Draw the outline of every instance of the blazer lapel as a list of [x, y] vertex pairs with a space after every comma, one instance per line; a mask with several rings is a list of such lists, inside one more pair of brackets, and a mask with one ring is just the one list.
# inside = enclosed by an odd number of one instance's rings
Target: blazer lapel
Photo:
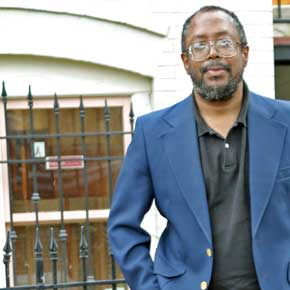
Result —
[[264, 212], [269, 201], [275, 180], [283, 147], [284, 139], [286, 134], [286, 130], [285, 126], [272, 118], [274, 111], [272, 108], [267, 108], [267, 103], [251, 93], [248, 116], [249, 152], [249, 167], [250, 189], [251, 212], [252, 230], [252, 236], [254, 237], [256, 233]]
[[204, 183], [201, 166], [199, 154], [198, 137], [197, 139], [195, 120], [193, 110], [192, 97], [190, 96], [172, 111], [165, 118], [172, 128], [164, 134], [163, 139], [165, 151], [168, 157], [169, 162], [180, 189], [189, 207], [192, 211], [209, 242], [211, 242], [211, 237], [210, 222], [207, 201]]

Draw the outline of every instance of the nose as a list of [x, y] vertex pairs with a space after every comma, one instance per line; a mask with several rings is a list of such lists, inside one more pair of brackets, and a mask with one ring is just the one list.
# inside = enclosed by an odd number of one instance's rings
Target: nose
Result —
[[214, 43], [210, 43], [209, 51], [208, 56], [208, 58], [215, 58], [219, 57], [219, 55], [217, 51]]

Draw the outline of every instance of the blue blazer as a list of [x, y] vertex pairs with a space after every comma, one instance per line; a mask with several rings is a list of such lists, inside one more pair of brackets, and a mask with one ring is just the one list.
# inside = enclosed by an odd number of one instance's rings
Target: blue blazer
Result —
[[[208, 249], [213, 249], [208, 207], [199, 154], [198, 141], [191, 95], [188, 98], [169, 108], [140, 117], [137, 121], [133, 139], [129, 147], [117, 182], [110, 213], [108, 225], [108, 234], [111, 250], [121, 268], [128, 283], [132, 290], [190, 290], [205, 289], [209, 284], [212, 272], [213, 256], [208, 255]], [[259, 283], [262, 290], [290, 290], [290, 134], [289, 130], [290, 120], [290, 106], [288, 102], [274, 100], [250, 93], [249, 99], [248, 126], [250, 202], [253, 256]], [[167, 225], [160, 238], [154, 260], [149, 256], [150, 237], [140, 226], [143, 217], [150, 207], [154, 199], [158, 210], [167, 220]]]

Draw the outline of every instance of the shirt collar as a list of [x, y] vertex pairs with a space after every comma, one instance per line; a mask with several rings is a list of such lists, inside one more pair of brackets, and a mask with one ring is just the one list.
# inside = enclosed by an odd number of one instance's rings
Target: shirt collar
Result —
[[[246, 83], [244, 81], [243, 83], [243, 98], [242, 102], [241, 109], [237, 118], [236, 123], [242, 125], [243, 127], [247, 127], [247, 119], [248, 105], [249, 91]], [[199, 111], [194, 97], [193, 96], [193, 105], [195, 116], [196, 121], [197, 123], [198, 135], [199, 137], [207, 133], [211, 134], [215, 131], [209, 127], [201, 115]], [[194, 93], [192, 95], [194, 96]]]

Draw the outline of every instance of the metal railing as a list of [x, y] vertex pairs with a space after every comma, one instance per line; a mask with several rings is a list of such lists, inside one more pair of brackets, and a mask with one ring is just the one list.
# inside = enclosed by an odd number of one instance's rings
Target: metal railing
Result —
[[[36, 133], [33, 106], [35, 101], [32, 95], [30, 86], [27, 100], [29, 121], [29, 131], [24, 134], [12, 134], [9, 129], [8, 110], [7, 105], [10, 99], [7, 95], [4, 82], [3, 81], [2, 94], [2, 99], [4, 111], [4, 118], [6, 126], [6, 134], [0, 138], [6, 142], [7, 159], [0, 161], [3, 165], [7, 165], [8, 171], [8, 183], [10, 214], [9, 229], [4, 250], [4, 256], [3, 261], [5, 266], [6, 280], [6, 288], [0, 288], [0, 290], [9, 289], [49, 289], [72, 288], [95, 289], [95, 287], [108, 285], [112, 290], [116, 290], [118, 285], [122, 285], [126, 288], [126, 282], [121, 276], [117, 277], [117, 271], [115, 262], [111, 253], [107, 253], [111, 262], [110, 278], [105, 280], [95, 279], [93, 273], [93, 266], [91, 250], [90, 223], [88, 168], [88, 163], [92, 161], [99, 161], [106, 162], [107, 166], [107, 185], [109, 198], [111, 201], [113, 186], [112, 162], [117, 160], [122, 161], [124, 156], [116, 156], [112, 155], [111, 137], [116, 136], [122, 136], [121, 140], [128, 134], [132, 135], [134, 128], [134, 115], [132, 107], [128, 116], [131, 130], [127, 131], [119, 130], [115, 131], [111, 129], [111, 112], [106, 100], [104, 105], [103, 112], [104, 130], [96, 132], [86, 132], [85, 125], [86, 110], [82, 97], [80, 97], [78, 110], [79, 116], [80, 132], [60, 132], [60, 112], [59, 99], [57, 95], [54, 96], [54, 101], [53, 112], [55, 128], [55, 133], [51, 134], [42, 134]], [[69, 281], [68, 276], [67, 253], [68, 234], [66, 230], [66, 226], [64, 216], [65, 209], [64, 204], [65, 200], [63, 188], [63, 177], [62, 162], [65, 161], [62, 156], [61, 143], [62, 138], [80, 138], [82, 162], [83, 162], [82, 168], [84, 203], [85, 218], [83, 224], [80, 228], [79, 248], [73, 250], [79, 253], [80, 265], [81, 265], [79, 281]], [[29, 164], [31, 167], [31, 175], [33, 192], [31, 192], [31, 199], [34, 206], [35, 221], [34, 225], [35, 231], [34, 255], [35, 273], [35, 283], [30, 285], [19, 285], [16, 273], [16, 251], [17, 231], [14, 223], [13, 214], [13, 199], [12, 166], [16, 164]], [[35, 156], [33, 145], [33, 141], [40, 139], [55, 139], [57, 168], [56, 172], [57, 178], [57, 185], [59, 196], [59, 212], [60, 212], [58, 244], [55, 237], [55, 227], [50, 227], [49, 255], [52, 278], [52, 282], [46, 284], [44, 271], [43, 248], [40, 234], [41, 224], [39, 220], [39, 205], [41, 198], [38, 186], [38, 173], [37, 168], [38, 164], [44, 164], [48, 160], [43, 157], [40, 158]], [[102, 136], [105, 140], [105, 144], [106, 152], [105, 156], [87, 156], [86, 139], [93, 136]], [[30, 144], [30, 153], [32, 154], [24, 159], [18, 158], [11, 158], [10, 148], [7, 144], [11, 141], [22, 140]], [[59, 273], [60, 262], [62, 271]]]

